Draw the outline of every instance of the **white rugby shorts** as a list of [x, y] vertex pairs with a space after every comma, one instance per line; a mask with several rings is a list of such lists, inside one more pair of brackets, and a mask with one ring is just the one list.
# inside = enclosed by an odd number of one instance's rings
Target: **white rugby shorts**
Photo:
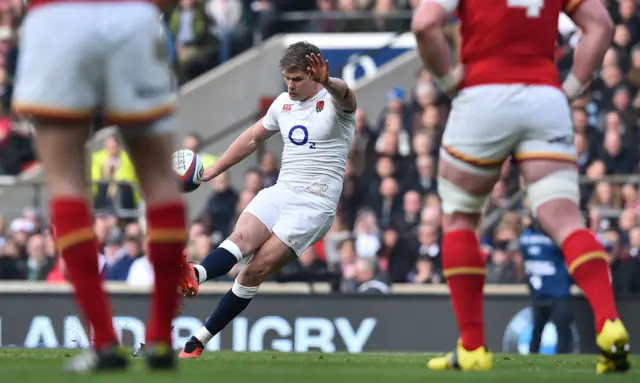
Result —
[[288, 187], [282, 184], [277, 184], [260, 191], [244, 210], [258, 218], [265, 226], [299, 256], [307, 249], [324, 237], [332, 225], [336, 211], [336, 205], [329, 199], [304, 191]]
[[440, 150], [441, 156], [456, 167], [475, 173], [493, 175], [499, 174], [502, 163], [510, 156], [514, 156], [517, 161], [532, 159], [550, 159], [562, 161], [575, 162], [576, 155], [573, 143], [573, 129], [569, 106], [566, 97], [559, 89], [549, 86], [515, 85], [483, 85], [463, 89], [453, 101], [451, 111], [445, 129]]
[[153, 121], [171, 113], [174, 108], [176, 97], [167, 44], [160, 19], [159, 11], [155, 5], [145, 2], [81, 3], [71, 2], [42, 5], [29, 11], [22, 26], [19, 46], [20, 58], [18, 64], [13, 101], [14, 110], [21, 115], [50, 118], [79, 119], [87, 118], [97, 108], [101, 108], [108, 123], [124, 124]]

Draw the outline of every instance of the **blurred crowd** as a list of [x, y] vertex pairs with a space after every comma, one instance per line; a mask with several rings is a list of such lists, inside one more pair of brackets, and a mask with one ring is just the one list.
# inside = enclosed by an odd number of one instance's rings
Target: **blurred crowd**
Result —
[[[330, 281], [336, 290], [347, 292], [387, 292], [391, 283], [420, 284], [444, 284], [441, 268], [441, 210], [437, 187], [438, 149], [451, 102], [437, 91], [427, 71], [418, 71], [414, 87], [388, 89], [385, 110], [358, 110], [357, 129], [346, 170], [344, 190], [334, 224], [327, 236], [272, 278], [276, 281]], [[632, 175], [638, 171], [640, 141], [638, 114], [640, 106], [640, 19], [635, 0], [605, 0], [616, 24], [614, 41], [588, 92], [571, 104], [579, 169], [584, 178], [581, 206], [590, 229], [596, 233], [609, 254], [616, 293], [640, 292], [640, 212], [638, 179], [623, 177], [604, 182], [602, 177]], [[293, 27], [277, 22], [276, 12], [316, 8], [327, 15], [303, 26], [305, 31], [322, 32], [407, 30], [406, 25], [387, 18], [332, 20], [330, 13], [369, 9], [381, 14], [414, 7], [419, 1], [318, 0], [313, 2], [210, 0], [203, 4], [193, 0], [182, 0], [177, 8], [166, 15], [167, 25], [175, 38], [178, 58], [181, 63], [181, 76], [188, 79], [209, 67], [211, 58], [227, 58], [251, 45], [257, 30], [262, 37]], [[136, 174], [126, 153], [114, 138], [107, 138], [103, 149], [94, 154], [92, 169], [95, 203], [98, 208], [95, 225], [102, 251], [101, 269], [105, 278], [141, 285], [151, 285], [153, 278], [143, 242], [144, 225], [134, 214], [141, 201], [134, 187]], [[498, 210], [497, 220], [487, 220], [479, 233], [487, 258], [487, 282], [494, 284], [526, 283], [519, 238], [524, 228], [533, 225], [526, 199], [520, 198], [520, 179], [516, 167], [508, 160], [486, 207], [486, 216]], [[263, 152], [256, 168], [246, 172], [243, 188], [233, 188], [226, 173], [211, 182], [211, 197], [199, 218], [191, 224], [186, 254], [192, 262], [202, 259], [230, 233], [241, 211], [261, 189], [277, 182], [279, 153]], [[27, 209], [21, 218], [0, 225], [3, 248], [0, 257], [0, 279], [18, 279], [64, 281], [64, 266], [57, 258], [49, 230], [32, 210]], [[572, 64], [573, 52], [581, 33], [569, 20], [562, 20], [556, 57], [561, 73], [566, 74]], [[201, 138], [194, 134], [185, 138], [183, 146], [201, 153], [207, 167], [217, 158], [201, 151]], [[11, 53], [5, 54], [2, 91], [10, 92]], [[232, 280], [242, 267], [241, 263], [221, 280]], [[1, 46], [7, 52], [13, 51], [11, 39]], [[7, 9], [21, 9], [21, 3], [10, 3]], [[5, 29], [5, 18], [0, 18], [0, 37]]]
[[[420, 1], [418, 0], [240, 0], [180, 0], [178, 6], [167, 13], [165, 18], [176, 44], [180, 71], [179, 79], [183, 82], [189, 80], [218, 64], [278, 33], [306, 32], [317, 33], [352, 32], [406, 32], [409, 28], [410, 20], [407, 13], [401, 11], [411, 11]], [[290, 18], [282, 17], [292, 11], [303, 11], [312, 12], [301, 18]], [[362, 16], [362, 11], [368, 12]]]

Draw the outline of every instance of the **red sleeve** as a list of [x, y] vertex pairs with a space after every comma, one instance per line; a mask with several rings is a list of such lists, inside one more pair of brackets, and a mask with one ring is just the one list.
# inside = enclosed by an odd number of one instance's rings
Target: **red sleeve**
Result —
[[584, 0], [563, 0], [563, 12], [570, 16], [578, 7], [583, 1]]

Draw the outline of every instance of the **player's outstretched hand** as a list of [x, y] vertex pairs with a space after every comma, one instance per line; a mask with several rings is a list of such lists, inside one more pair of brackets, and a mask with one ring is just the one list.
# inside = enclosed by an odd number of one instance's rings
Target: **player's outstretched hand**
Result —
[[307, 69], [313, 80], [323, 85], [328, 83], [329, 75], [329, 64], [328, 60], [324, 60], [321, 54], [313, 54], [305, 56], [310, 65]]

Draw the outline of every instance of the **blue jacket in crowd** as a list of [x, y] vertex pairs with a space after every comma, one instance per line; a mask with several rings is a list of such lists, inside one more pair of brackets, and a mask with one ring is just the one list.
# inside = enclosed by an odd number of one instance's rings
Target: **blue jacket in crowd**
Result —
[[531, 294], [535, 297], [546, 298], [561, 298], [569, 296], [572, 283], [572, 279], [565, 264], [561, 249], [554, 243], [552, 239], [540, 231], [529, 228], [524, 230], [520, 237], [520, 248], [524, 258], [525, 268], [528, 279], [528, 283]]

